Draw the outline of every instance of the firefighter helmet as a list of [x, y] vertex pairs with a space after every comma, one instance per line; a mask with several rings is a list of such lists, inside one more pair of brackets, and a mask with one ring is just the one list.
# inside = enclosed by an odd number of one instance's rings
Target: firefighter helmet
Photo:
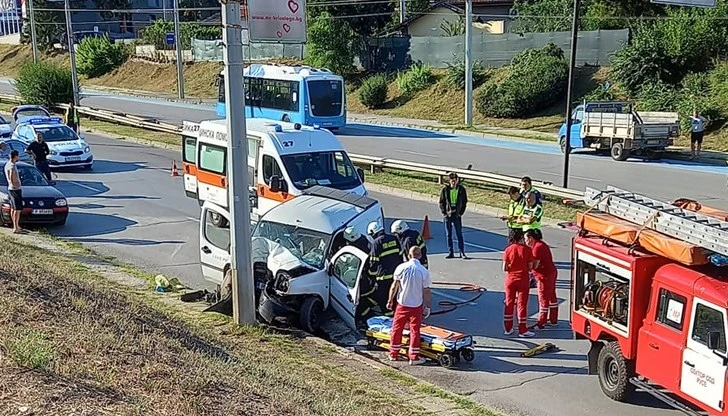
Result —
[[371, 221], [368, 226], [367, 231], [369, 235], [375, 235], [382, 231], [383, 231], [383, 226], [378, 222], [380, 221]]
[[396, 234], [402, 233], [407, 230], [409, 229], [408, 223], [402, 220], [397, 220], [392, 223], [391, 228], [391, 233]]

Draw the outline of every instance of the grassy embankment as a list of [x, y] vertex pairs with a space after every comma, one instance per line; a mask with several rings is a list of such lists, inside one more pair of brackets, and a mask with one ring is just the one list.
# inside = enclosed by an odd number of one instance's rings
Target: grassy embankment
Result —
[[291, 415], [388, 415], [394, 413], [418, 415], [433, 414], [435, 409], [460, 409], [449, 414], [491, 416], [496, 414], [464, 398], [385, 367], [376, 369], [359, 361], [347, 358], [320, 341], [277, 333], [262, 327], [238, 327], [219, 315], [199, 313], [199, 306], [180, 303], [174, 296], [154, 294], [143, 281], [114, 266], [85, 249], [36, 236], [15, 237], [3, 232], [0, 236], [0, 388], [4, 413], [62, 415], [80, 411], [111, 415], [154, 414], [179, 415], [219, 414]]
[[[170, 92], [175, 83], [176, 74], [173, 66], [134, 61], [127, 63], [115, 71], [103, 77], [91, 80], [83, 80], [84, 85], [97, 85], [123, 87], [160, 92]], [[369, 174], [367, 180], [372, 183], [433, 195], [439, 195], [440, 187], [435, 176], [400, 171], [388, 170], [374, 175]], [[162, 143], [166, 145], [179, 145], [179, 138], [175, 136], [96, 120], [82, 119], [82, 129], [90, 129], [104, 132], [121, 139], [134, 138], [153, 143]], [[458, 105], [463, 103], [462, 93], [446, 90], [441, 80], [436, 85], [394, 110], [396, 116], [406, 116], [401, 112], [408, 108], [412, 111], [432, 111], [428, 108], [454, 108], [452, 104], [445, 104], [450, 100], [459, 100]], [[186, 88], [191, 96], [215, 96], [214, 76], [219, 70], [219, 64], [202, 63], [189, 66], [186, 70]], [[504, 209], [508, 206], [508, 198], [503, 187], [481, 185], [472, 183], [467, 185], [470, 191], [470, 199], [472, 203]], [[19, 61], [32, 58], [27, 48], [0, 46], [0, 56], [10, 48], [13, 52], [13, 57], [6, 53], [4, 59], [0, 57], [0, 75], [11, 76], [22, 66]], [[562, 205], [558, 199], [546, 198], [545, 207], [547, 217], [559, 220], [571, 220], [575, 218], [576, 209]], [[513, 128], [543, 128], [555, 122], [554, 116], [545, 115], [540, 118], [516, 121], [523, 124], [509, 126]], [[58, 55], [47, 58], [62, 63], [66, 62], [65, 56]], [[3, 104], [0, 108], [6, 111], [12, 106]], [[356, 99], [354, 94], [352, 106], [357, 107]], [[199, 70], [203, 67], [207, 68], [207, 75]], [[430, 99], [423, 97], [429, 93]]]

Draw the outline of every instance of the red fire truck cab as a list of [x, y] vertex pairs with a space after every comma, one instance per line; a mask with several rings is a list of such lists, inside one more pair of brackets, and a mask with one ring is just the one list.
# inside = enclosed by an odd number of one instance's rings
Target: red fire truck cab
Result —
[[726, 415], [726, 381], [728, 366], [726, 343], [728, 304], [728, 273], [714, 265], [687, 266], [658, 255], [582, 231], [573, 239], [572, 254], [571, 324], [576, 338], [592, 341], [588, 354], [589, 374], [597, 374], [603, 393], [616, 401], [627, 401], [636, 388], [644, 390], [686, 413], [695, 414]]

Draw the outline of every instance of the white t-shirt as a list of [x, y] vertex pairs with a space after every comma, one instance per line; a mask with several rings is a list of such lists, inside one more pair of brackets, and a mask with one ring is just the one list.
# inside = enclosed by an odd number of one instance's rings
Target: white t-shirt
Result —
[[397, 303], [407, 307], [420, 307], [423, 303], [423, 288], [430, 288], [431, 282], [429, 272], [426, 268], [422, 266], [419, 260], [413, 259], [401, 264], [395, 269], [394, 276], [394, 280], [399, 282], [400, 286], [397, 296]]
[[705, 127], [705, 124], [707, 120], [702, 116], [695, 117], [690, 115], [691, 121], [692, 132], [703, 132]]
[[17, 177], [17, 169], [16, 164], [11, 161], [9, 161], [5, 164], [4, 171], [8, 185], [8, 190], [12, 190], [21, 189], [20, 185], [17, 188], [13, 186], [12, 178], [12, 174], [14, 171]]

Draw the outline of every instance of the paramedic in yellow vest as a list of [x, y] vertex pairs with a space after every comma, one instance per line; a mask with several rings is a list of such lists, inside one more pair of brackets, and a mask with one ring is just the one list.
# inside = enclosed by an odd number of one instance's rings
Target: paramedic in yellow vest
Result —
[[501, 220], [505, 221], [509, 232], [508, 234], [509, 238], [513, 235], [514, 230], [523, 230], [523, 224], [519, 224], [518, 220], [522, 214], [525, 207], [525, 201], [519, 189], [513, 185], [509, 189], [508, 193], [511, 200], [509, 204], [507, 215], [501, 217]]
[[78, 133], [79, 123], [79, 118], [77, 110], [72, 102], [70, 102], [65, 114], [65, 124], [77, 133]]
[[537, 202], [537, 198], [535, 193], [530, 192], [525, 195], [525, 207], [524, 207], [521, 215], [518, 220], [518, 223], [522, 224], [522, 229], [524, 232], [531, 229], [540, 230], [543, 213], [543, 209], [541, 204]]

